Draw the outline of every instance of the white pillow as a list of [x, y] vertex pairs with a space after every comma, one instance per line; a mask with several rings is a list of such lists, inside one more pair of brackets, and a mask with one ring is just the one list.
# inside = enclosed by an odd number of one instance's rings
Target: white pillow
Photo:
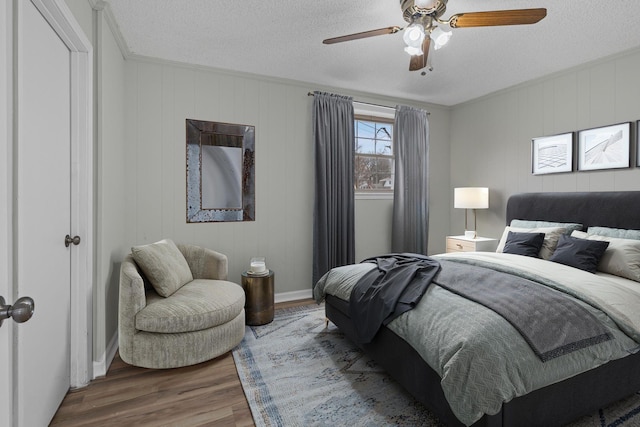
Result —
[[584, 232], [574, 231], [571, 236], [589, 240], [606, 241], [610, 243], [596, 268], [600, 271], [640, 282], [640, 240], [619, 238], [597, 235], [590, 235]]
[[545, 233], [544, 242], [539, 254], [540, 258], [548, 260], [553, 253], [558, 243], [560, 236], [566, 232], [566, 228], [560, 227], [526, 228], [521, 228], [506, 226], [497, 248], [495, 252], [502, 252], [508, 236], [509, 231], [520, 233]]
[[589, 235], [587, 234], [589, 233], [577, 230], [574, 230], [570, 235], [573, 237], [584, 239], [587, 239]]

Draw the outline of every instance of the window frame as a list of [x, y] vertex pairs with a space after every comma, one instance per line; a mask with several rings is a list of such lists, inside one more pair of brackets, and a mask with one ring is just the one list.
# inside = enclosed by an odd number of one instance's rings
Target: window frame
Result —
[[[379, 112], [365, 111], [360, 109], [354, 108], [354, 127], [357, 120], [389, 124], [395, 127], [395, 114], [383, 114]], [[363, 191], [358, 188], [357, 183], [355, 183], [354, 194], [354, 198], [357, 200], [392, 200], [394, 197], [395, 187], [390, 191]], [[392, 151], [393, 155], [389, 156], [384, 155], [370, 154], [372, 155], [359, 154], [355, 152], [356, 137], [354, 133], [354, 176], [355, 174], [355, 165], [357, 157], [361, 156], [366, 157], [391, 158], [393, 165], [393, 170], [395, 170], [395, 164], [396, 160], [395, 149], [396, 143], [391, 132], [391, 137]], [[390, 109], [396, 113], [394, 109], [387, 107], [383, 107], [386, 109]]]

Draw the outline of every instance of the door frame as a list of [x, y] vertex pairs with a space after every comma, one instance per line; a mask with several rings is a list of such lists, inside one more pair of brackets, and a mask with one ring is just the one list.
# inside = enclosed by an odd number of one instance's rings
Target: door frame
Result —
[[[93, 377], [93, 310], [94, 268], [94, 227], [93, 102], [93, 48], [71, 11], [63, 0], [31, 0], [70, 51], [71, 86], [71, 217], [73, 230], [69, 230], [69, 234], [82, 236], [82, 243], [71, 250], [71, 315], [70, 388], [84, 387]], [[5, 1], [0, 8], [0, 43], [0, 100], [0, 126], [7, 131], [0, 134], [0, 154], [0, 169], [4, 170], [0, 175], [0, 205], [5, 205], [0, 211], [0, 242], [5, 242], [0, 249], [0, 292], [10, 305], [20, 296], [15, 285], [14, 253], [16, 245], [13, 220], [15, 212], [13, 200], [15, 192], [15, 179], [13, 141], [17, 138], [18, 102], [17, 98], [19, 79], [16, 58], [16, 45], [20, 49], [21, 40], [17, 40], [15, 23], [20, 0]], [[4, 379], [0, 388], [0, 416], [11, 423], [16, 405], [12, 391], [16, 380], [13, 374], [15, 355], [12, 349], [15, 337], [14, 324], [10, 319], [5, 321], [0, 329], [0, 377]], [[38, 304], [47, 303], [36, 301], [36, 314]]]
[[71, 64], [71, 217], [72, 229], [69, 234], [82, 236], [82, 243], [71, 250], [71, 345], [70, 386], [75, 388], [86, 386], [93, 377], [93, 330], [92, 326], [94, 269], [93, 264], [94, 229], [93, 224], [93, 94], [93, 48], [71, 11], [64, 0], [31, 0], [70, 50]]

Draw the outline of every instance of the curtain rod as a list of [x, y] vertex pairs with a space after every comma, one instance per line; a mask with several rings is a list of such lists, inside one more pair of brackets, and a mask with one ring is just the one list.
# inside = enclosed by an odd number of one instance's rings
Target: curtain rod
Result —
[[[391, 109], [391, 110], [395, 110], [395, 108], [393, 107], [386, 106], [372, 103], [354, 100], [353, 102], [377, 107]], [[314, 96], [314, 92], [308, 92], [307, 96]], [[427, 111], [427, 115], [430, 115], [430, 112]]]

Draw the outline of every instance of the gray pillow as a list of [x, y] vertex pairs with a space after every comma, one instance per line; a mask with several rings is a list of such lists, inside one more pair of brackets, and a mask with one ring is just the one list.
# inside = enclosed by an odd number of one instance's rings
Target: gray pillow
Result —
[[555, 251], [549, 260], [593, 273], [596, 272], [598, 264], [610, 242], [602, 241], [594, 241], [581, 239], [563, 234], [560, 237]]
[[497, 248], [495, 252], [502, 253], [505, 246], [509, 231], [523, 233], [545, 233], [545, 238], [539, 254], [540, 258], [547, 260], [550, 258], [557, 245], [560, 236], [566, 233], [566, 229], [561, 227], [526, 228], [519, 228], [508, 226], [506, 226]]
[[508, 253], [539, 258], [539, 253], [542, 247], [544, 241], [545, 235], [544, 233], [518, 233], [509, 231], [505, 245], [503, 249], [503, 253]]
[[187, 283], [193, 280], [193, 276], [186, 260], [173, 241], [169, 239], [165, 239], [158, 242], [151, 244], [132, 247], [132, 254], [136, 263], [141, 269], [158, 294], [164, 297], [168, 297]]

